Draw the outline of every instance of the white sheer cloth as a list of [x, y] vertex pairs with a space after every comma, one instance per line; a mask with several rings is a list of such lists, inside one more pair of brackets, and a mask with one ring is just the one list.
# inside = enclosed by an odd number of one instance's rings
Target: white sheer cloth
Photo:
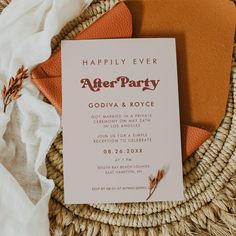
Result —
[[[48, 203], [54, 185], [53, 181], [46, 179], [44, 162], [46, 154], [60, 127], [60, 118], [54, 107], [42, 101], [41, 97], [38, 90], [28, 78], [24, 83], [21, 93], [22, 97], [15, 102], [9, 105], [6, 113], [3, 113], [3, 105], [1, 96], [0, 98], [0, 227], [0, 236], [49, 236]], [[7, 84], [11, 76], [15, 76], [17, 70], [22, 64], [30, 70], [35, 66], [49, 58], [51, 51], [50, 42], [52, 37], [57, 34], [66, 23], [80, 14], [84, 8], [90, 4], [91, 0], [13, 0], [11, 4], [5, 9], [0, 16], [0, 89], [2, 89], [3, 84]]]

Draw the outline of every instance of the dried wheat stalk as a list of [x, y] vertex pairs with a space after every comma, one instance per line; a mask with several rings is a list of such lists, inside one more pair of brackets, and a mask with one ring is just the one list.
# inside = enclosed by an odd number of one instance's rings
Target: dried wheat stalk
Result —
[[146, 200], [149, 200], [156, 190], [159, 183], [162, 179], [164, 176], [165, 172], [162, 168], [161, 170], [158, 170], [156, 176], [157, 177], [150, 176], [148, 177], [149, 189], [149, 194]]
[[15, 77], [11, 77], [10, 82], [9, 80], [8, 87], [5, 85], [4, 84], [1, 93], [3, 100], [4, 107], [3, 111], [5, 114], [8, 105], [13, 101], [14, 101], [21, 97], [21, 94], [19, 94], [22, 88], [23, 80], [26, 80], [24, 79], [28, 78], [28, 70], [23, 68], [25, 67], [23, 66], [20, 68], [19, 68]]

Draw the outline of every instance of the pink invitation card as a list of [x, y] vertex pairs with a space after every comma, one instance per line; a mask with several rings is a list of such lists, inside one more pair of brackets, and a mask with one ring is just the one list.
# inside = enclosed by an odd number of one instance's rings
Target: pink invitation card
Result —
[[183, 181], [181, 147], [177, 72], [175, 39], [169, 38], [154, 39], [126, 39], [62, 41], [62, 56], [63, 126], [63, 144], [65, 204], [112, 203], [158, 201], [168, 201], [183, 200]]

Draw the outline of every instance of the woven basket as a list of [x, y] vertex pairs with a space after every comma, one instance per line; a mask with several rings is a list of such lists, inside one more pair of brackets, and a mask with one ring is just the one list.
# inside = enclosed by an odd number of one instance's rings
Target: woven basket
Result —
[[[79, 205], [65, 205], [63, 191], [63, 169], [62, 146], [62, 134], [59, 134], [52, 146], [47, 156], [47, 161], [48, 178], [53, 179], [56, 186], [52, 194], [49, 206], [49, 214], [51, 225], [51, 231], [52, 235], [77, 236], [81, 235], [92, 236], [147, 236], [205, 236], [209, 235], [216, 236], [236, 236], [236, 118], [236, 43], [235, 43], [233, 57], [231, 83], [226, 110], [225, 116], [220, 126], [210, 138], [183, 164], [184, 176], [184, 188], [185, 201], [171, 202], [138, 203], [122, 204], [101, 204]], [[70, 22], [62, 29], [61, 33], [53, 38], [52, 43], [53, 50], [59, 47], [61, 39], [71, 39], [79, 32], [83, 30], [105, 13], [121, 0], [96, 0], [91, 5], [81, 16]], [[0, 2], [0, 10], [2, 6]]]

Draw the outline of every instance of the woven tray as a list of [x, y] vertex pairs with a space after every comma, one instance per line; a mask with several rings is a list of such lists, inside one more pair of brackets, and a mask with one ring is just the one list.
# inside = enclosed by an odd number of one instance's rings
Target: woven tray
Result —
[[[62, 145], [62, 134], [59, 134], [52, 146], [47, 156], [47, 163], [48, 177], [54, 180], [56, 186], [52, 194], [49, 206], [49, 214], [52, 235], [79, 236], [79, 235], [94, 236], [98, 235], [101, 236], [159, 236], [203, 236], [207, 235], [218, 236], [232, 236], [236, 235], [236, 145], [236, 112], [235, 108], [236, 100], [236, 42], [235, 40], [232, 68], [231, 84], [228, 99], [225, 116], [220, 126], [210, 138], [183, 164], [184, 176], [184, 188], [185, 201], [171, 202], [138, 203], [122, 204], [102, 204], [80, 205], [65, 205], [63, 191], [63, 168]], [[83, 30], [105, 13], [121, 0], [95, 0], [92, 4], [81, 16], [70, 22], [62, 29], [61, 33], [53, 38], [52, 43], [53, 50], [59, 47], [61, 39], [71, 39], [79, 32]], [[0, 2], [0, 11], [2, 6]]]

